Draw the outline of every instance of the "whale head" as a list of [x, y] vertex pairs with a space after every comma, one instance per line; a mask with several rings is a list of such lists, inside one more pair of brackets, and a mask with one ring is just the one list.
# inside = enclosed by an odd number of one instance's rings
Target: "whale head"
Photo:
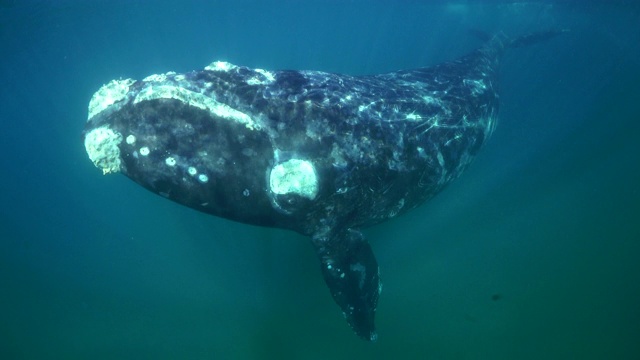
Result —
[[[217, 99], [215, 95], [206, 92], [207, 85], [190, 77], [196, 75], [168, 73], [160, 75], [153, 75], [139, 81], [131, 79], [114, 80], [101, 87], [93, 96], [89, 105], [88, 118], [84, 132], [84, 144], [88, 157], [104, 174], [121, 173], [155, 193], [197, 210], [238, 221], [260, 225], [272, 226], [282, 214], [273, 208], [274, 198], [281, 195], [276, 192], [301, 191], [303, 196], [314, 197], [318, 187], [309, 176], [314, 174], [308, 163], [300, 162], [276, 163], [272, 146], [267, 135], [263, 130], [258, 116], [241, 111]], [[298, 177], [306, 176], [306, 183], [293, 188], [286, 181], [299, 172]]]

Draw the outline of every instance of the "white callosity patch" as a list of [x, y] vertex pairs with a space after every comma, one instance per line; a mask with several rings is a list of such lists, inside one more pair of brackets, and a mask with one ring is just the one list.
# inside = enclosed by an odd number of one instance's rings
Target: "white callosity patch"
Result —
[[295, 194], [312, 200], [316, 197], [318, 190], [318, 179], [313, 164], [309, 161], [298, 159], [291, 159], [273, 167], [270, 174], [270, 187], [272, 192], [276, 194]]
[[215, 61], [205, 67], [205, 70], [214, 71], [228, 71], [237, 68], [237, 66], [227, 62], [221, 61]]
[[250, 85], [267, 85], [272, 83], [276, 80], [275, 79], [274, 75], [270, 72], [262, 69], [254, 69], [254, 70], [257, 74], [256, 76], [249, 78], [246, 82]]
[[175, 166], [177, 163], [176, 159], [173, 157], [167, 157], [165, 160], [166, 165], [167, 165], [171, 167]]
[[91, 130], [85, 137], [85, 149], [90, 159], [96, 167], [102, 169], [104, 174], [115, 172], [119, 172], [121, 163], [119, 145], [123, 139], [121, 134], [112, 130], [105, 126]]
[[[262, 69], [253, 69], [255, 75], [246, 80], [246, 83], [250, 85], [267, 85], [273, 83], [275, 80], [275, 76], [270, 72], [266, 70]], [[238, 68], [238, 66], [232, 64], [224, 61], [215, 61], [205, 67], [205, 70], [211, 71], [228, 72], [234, 70]]]
[[274, 76], [271, 72], [261, 69], [255, 69], [255, 71], [263, 75], [267, 80], [267, 81], [271, 82], [275, 81], [275, 77]]
[[89, 109], [88, 120], [89, 120], [99, 113], [103, 111], [110, 106], [123, 99], [129, 91], [129, 87], [135, 82], [133, 79], [126, 79], [124, 80], [113, 80], [107, 84], [103, 85], [92, 97], [89, 104]]
[[173, 72], [168, 72], [164, 74], [155, 74], [148, 76], [147, 77], [143, 79], [143, 81], [148, 82], [163, 82], [167, 80], [167, 76], [175, 75], [177, 73]]
[[144, 146], [139, 149], [140, 155], [144, 156], [148, 156], [150, 152], [150, 149], [148, 147]]
[[131, 145], [135, 144], [136, 138], [134, 135], [128, 135], [126, 139], [126, 143], [130, 145]]
[[246, 114], [217, 101], [210, 97], [189, 90], [181, 87], [170, 85], [155, 85], [149, 84], [146, 88], [140, 91], [136, 96], [133, 103], [136, 104], [144, 101], [158, 99], [173, 99], [178, 100], [184, 103], [210, 112], [212, 115], [240, 123], [246, 126], [249, 130], [259, 129], [259, 125], [254, 122], [252, 118]]

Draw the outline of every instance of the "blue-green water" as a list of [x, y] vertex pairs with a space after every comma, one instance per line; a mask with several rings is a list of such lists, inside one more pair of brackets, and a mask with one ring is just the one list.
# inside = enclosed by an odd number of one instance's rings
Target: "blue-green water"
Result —
[[[637, 109], [640, 102], [640, 9], [629, 2], [441, 2], [425, 5], [418, 1], [123, 1], [0, 2], [0, 258], [0, 359], [10, 359], [639, 359], [640, 351], [640, 125]], [[193, 70], [217, 60], [266, 69], [311, 69], [353, 74], [367, 74], [430, 65], [455, 58], [480, 45], [469, 29], [518, 34], [548, 28], [566, 28], [572, 31], [552, 41], [507, 53], [502, 68], [501, 119], [495, 134], [466, 173], [432, 201], [402, 217], [365, 231], [379, 259], [384, 285], [377, 314], [379, 342], [371, 344], [358, 339], [343, 320], [321, 278], [318, 262], [307, 238], [286, 231], [252, 227], [200, 214], [149, 193], [122, 176], [103, 176], [86, 157], [81, 136], [90, 97], [103, 83], [115, 78], [141, 78], [154, 73]]]

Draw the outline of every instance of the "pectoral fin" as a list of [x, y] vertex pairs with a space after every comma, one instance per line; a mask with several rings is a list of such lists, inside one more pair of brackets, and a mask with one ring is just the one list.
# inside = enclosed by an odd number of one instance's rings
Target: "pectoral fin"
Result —
[[360, 232], [349, 228], [339, 232], [332, 233], [327, 236], [317, 236], [312, 239], [320, 258], [323, 276], [335, 301], [341, 308], [346, 319], [356, 334], [366, 340], [373, 341], [377, 339], [377, 335], [374, 323], [374, 317], [378, 299], [381, 289], [378, 265], [374, 255], [369, 244]]

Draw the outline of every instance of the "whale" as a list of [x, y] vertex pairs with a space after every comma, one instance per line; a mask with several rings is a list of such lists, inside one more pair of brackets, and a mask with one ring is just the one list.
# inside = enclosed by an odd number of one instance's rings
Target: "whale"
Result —
[[455, 60], [428, 67], [364, 76], [355, 76], [317, 71], [271, 71], [216, 61], [201, 69], [183, 73], [170, 72], [151, 75], [141, 80], [119, 79], [106, 83], [91, 98], [83, 134], [85, 149], [89, 158], [104, 174], [121, 173], [154, 193], [198, 211], [247, 224], [290, 230], [308, 236], [319, 259], [322, 277], [349, 325], [359, 337], [371, 341], [378, 338], [374, 320], [382, 285], [378, 263], [362, 229], [399, 216], [424, 203], [442, 190], [467, 168], [496, 127], [499, 107], [498, 82], [500, 61], [506, 49], [535, 43], [555, 36], [559, 31], [549, 31], [511, 39], [502, 33], [488, 38], [482, 46]]

